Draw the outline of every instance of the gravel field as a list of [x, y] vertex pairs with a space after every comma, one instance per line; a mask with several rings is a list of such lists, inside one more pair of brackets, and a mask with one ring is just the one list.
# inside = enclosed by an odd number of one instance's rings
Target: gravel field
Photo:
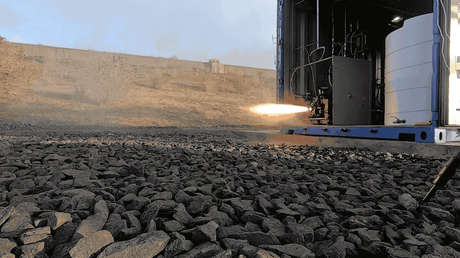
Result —
[[239, 133], [154, 128], [129, 131], [115, 130], [111, 132], [55, 132], [4, 127], [0, 140], [0, 257], [285, 257], [460, 257], [460, 177], [455, 178], [428, 203], [418, 208], [418, 201], [422, 199], [445, 160], [425, 159], [414, 155], [391, 153], [377, 153], [364, 150], [316, 148], [304, 146], [249, 145], [245, 137]]

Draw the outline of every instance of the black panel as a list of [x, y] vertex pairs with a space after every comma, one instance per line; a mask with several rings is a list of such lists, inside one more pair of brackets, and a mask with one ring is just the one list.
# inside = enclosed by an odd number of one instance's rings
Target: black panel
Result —
[[332, 99], [333, 103], [333, 121], [334, 125], [367, 125], [371, 123], [371, 114], [370, 91], [372, 83], [371, 82], [371, 62], [365, 60], [342, 57], [334, 57], [333, 62], [333, 76], [334, 80], [333, 87], [333, 95]]

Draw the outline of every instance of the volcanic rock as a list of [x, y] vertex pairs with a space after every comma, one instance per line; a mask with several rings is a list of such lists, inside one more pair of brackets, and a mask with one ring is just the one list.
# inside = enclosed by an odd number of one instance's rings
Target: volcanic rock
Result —
[[72, 238], [77, 228], [77, 225], [71, 222], [68, 222], [57, 228], [53, 235], [53, 244], [56, 245], [63, 244], [69, 242]]
[[175, 208], [175, 212], [173, 216], [174, 219], [183, 224], [186, 225], [191, 224], [189, 223], [193, 222], [193, 218], [187, 211], [184, 205], [181, 203]]
[[153, 200], [172, 200], [173, 196], [174, 195], [170, 192], [161, 192], [156, 194], [150, 199]]
[[90, 257], [98, 253], [101, 249], [110, 244], [113, 243], [114, 240], [110, 232], [105, 230], [101, 230], [86, 236], [78, 240], [75, 245], [70, 249], [69, 253], [70, 257], [75, 258], [85, 258]]
[[460, 242], [460, 229], [456, 228], [447, 227], [442, 231], [453, 241], [455, 241]]
[[192, 215], [196, 215], [201, 214], [207, 211], [208, 208], [211, 207], [212, 201], [211, 203], [211, 199], [206, 197], [207, 196], [194, 196], [191, 201], [187, 207], [187, 211]]
[[276, 236], [271, 233], [257, 232], [244, 232], [246, 233], [242, 233], [239, 237], [236, 238], [241, 239], [248, 240], [248, 242], [252, 245], [256, 246], [265, 245], [278, 245], [280, 244], [279, 240]]
[[357, 189], [350, 187], [350, 189], [349, 187], [345, 193], [345, 195], [356, 196], [361, 196], [361, 194]]
[[276, 254], [272, 252], [261, 249], [259, 250], [258, 250], [255, 256], [255, 258], [279, 258], [281, 257]]
[[454, 211], [459, 212], [460, 212], [460, 199], [457, 199], [452, 202], [452, 206], [454, 210]]
[[280, 237], [284, 235], [286, 233], [285, 226], [281, 221], [275, 218], [264, 218], [262, 222], [262, 227], [265, 232], [269, 232], [273, 234], [278, 237]]
[[235, 210], [237, 214], [241, 214], [241, 215], [245, 212], [249, 211], [253, 211], [254, 209], [252, 206], [252, 201], [248, 200], [242, 200], [239, 198], [233, 198], [235, 199], [231, 199], [230, 202], [231, 205]]
[[454, 249], [448, 246], [435, 245], [434, 248], [433, 255], [437, 256], [438, 257], [460, 257], [460, 252], [458, 252]]
[[1, 232], [3, 233], [14, 232], [22, 231], [28, 229], [33, 229], [34, 227], [32, 224], [31, 218], [29, 214], [25, 213], [20, 213], [16, 210], [15, 214], [9, 217], [9, 219], [5, 222], [1, 228]]
[[221, 251], [221, 252], [213, 256], [213, 258], [232, 258], [233, 256], [233, 252], [230, 250], [224, 250], [226, 251]]
[[386, 250], [387, 254], [386, 252], [387, 257], [392, 258], [414, 258], [419, 257], [406, 250], [398, 248], [387, 248]]
[[108, 218], [108, 219], [104, 226], [104, 229], [110, 232], [115, 239], [117, 239], [119, 235], [122, 230], [127, 228], [127, 224], [125, 220], [122, 220], [121, 215], [116, 213], [112, 213]]
[[9, 207], [1, 208], [0, 209], [0, 226], [2, 226], [10, 217], [10, 216], [14, 214], [14, 210], [15, 211], [13, 206], [7, 206]]
[[103, 250], [98, 256], [98, 258], [108, 257], [109, 258], [123, 258], [127, 257], [148, 258], [154, 257], [163, 251], [169, 242], [170, 238], [165, 232], [161, 231], [155, 231], [139, 235], [135, 238], [125, 241], [113, 243]]
[[[298, 145], [247, 144], [246, 133], [217, 130], [166, 128], [110, 129], [110, 133], [86, 132], [82, 130], [77, 133], [43, 132], [22, 135], [22, 131], [10, 132], [21, 136], [0, 135], [1, 143], [7, 142], [11, 151], [0, 157], [0, 242], [26, 245], [7, 249], [4, 255], [21, 255], [21, 249], [43, 257], [69, 257], [70, 250], [77, 248], [99, 231], [106, 230], [118, 241], [87, 254], [118, 257], [142, 256], [153, 257], [149, 246], [157, 246], [157, 257], [256, 257], [256, 253], [284, 257], [300, 256], [300, 252], [288, 253], [305, 248], [320, 257], [409, 257], [413, 256], [438, 257], [455, 257], [460, 249], [458, 229], [460, 219], [460, 176], [456, 177], [429, 202], [416, 211], [416, 200], [429, 190], [429, 183], [443, 164], [442, 160], [401, 153], [380, 153], [367, 150], [326, 148]], [[151, 243], [145, 235], [158, 234], [158, 229], [169, 231]]]
[[223, 251], [221, 247], [220, 246], [213, 243], [207, 242], [197, 246], [188, 252], [184, 254], [177, 256], [177, 258], [190, 258], [209, 257], [213, 257], [213, 256], [218, 254], [222, 251]]
[[260, 248], [275, 252], [276, 253], [285, 254], [294, 257], [299, 257], [306, 258], [315, 257], [315, 255], [312, 251], [305, 247], [301, 245], [297, 244], [289, 244], [285, 245], [263, 245], [259, 246]]
[[48, 225], [52, 228], [50, 229], [55, 230], [64, 224], [68, 222], [72, 221], [72, 219], [71, 214], [67, 213], [57, 212], [53, 212], [48, 216], [47, 221], [48, 219]]
[[95, 204], [94, 209], [95, 214], [83, 220], [75, 232], [76, 238], [81, 237], [86, 237], [102, 229], [104, 226], [108, 218], [109, 212], [106, 202], [103, 199]]
[[355, 230], [354, 230], [359, 236], [362, 240], [364, 242], [369, 244], [376, 241], [380, 241], [381, 240], [379, 231], [366, 229], [367, 228], [363, 228]]
[[24, 244], [28, 244], [35, 243], [37, 242], [46, 240], [46, 239], [51, 237], [51, 229], [48, 225], [47, 227], [32, 229], [27, 230], [21, 234], [20, 239], [20, 241]]
[[16, 175], [14, 173], [6, 171], [2, 171], [4, 172], [0, 172], [0, 185], [8, 185], [12, 183], [16, 179]]
[[308, 218], [302, 222], [302, 224], [314, 230], [318, 228], [324, 227], [324, 223], [322, 221], [320, 217], [316, 216], [314, 217], [312, 217]]
[[175, 220], [171, 220], [163, 223], [164, 230], [167, 232], [175, 232], [180, 231], [185, 228], [184, 227], [181, 223]]
[[185, 192], [186, 191], [181, 190], [177, 192], [175, 196], [175, 201], [179, 203], [185, 204], [189, 203], [192, 199], [192, 197]]
[[249, 245], [249, 242], [246, 240], [242, 240], [227, 238], [223, 239], [222, 238], [221, 242], [224, 248], [232, 250], [235, 254], [239, 253], [241, 249], [245, 248], [244, 247]]
[[193, 229], [187, 230], [182, 232], [187, 238], [192, 240], [195, 243], [201, 243], [209, 241], [214, 242], [217, 240], [217, 235], [216, 231], [219, 227], [219, 226], [216, 222], [212, 221], [204, 225], [198, 226]]
[[449, 222], [454, 222], [455, 219], [453, 215], [449, 212], [445, 210], [439, 208], [429, 207], [424, 207], [424, 208], [428, 213], [427, 215], [431, 218], [435, 220], [445, 220]]
[[43, 257], [47, 257], [44, 255], [45, 247], [45, 243], [43, 242], [36, 242], [38, 243], [29, 244], [21, 246], [18, 249], [21, 258], [30, 258]]
[[230, 238], [240, 239], [239, 238], [239, 236], [244, 233], [247, 232], [244, 227], [243, 227], [239, 225], [232, 225], [234, 226], [223, 227], [219, 227], [217, 231], [217, 235], [219, 239]]
[[130, 213], [126, 213], [123, 215], [127, 220], [127, 228], [123, 228], [121, 231], [122, 236], [126, 239], [133, 237], [141, 233], [142, 231], [142, 227], [140, 222], [137, 218], [137, 217]]
[[171, 258], [176, 256], [182, 253], [189, 251], [193, 248], [194, 245], [192, 241], [188, 240], [183, 236], [177, 233], [174, 233], [175, 237], [176, 237], [174, 240], [170, 241], [166, 247], [164, 252], [164, 256], [167, 258]]
[[205, 221], [214, 221], [220, 226], [229, 226], [234, 224], [233, 220], [224, 212], [217, 210], [219, 209], [215, 206], [213, 206], [209, 208], [209, 212], [205, 215], [204, 220]]
[[418, 202], [409, 194], [405, 193], [405, 194], [400, 195], [398, 199], [400, 205], [404, 207], [406, 209], [412, 211], [416, 210], [418, 206]]
[[14, 241], [8, 239], [0, 238], [0, 257], [3, 254], [7, 254], [11, 252], [17, 245]]

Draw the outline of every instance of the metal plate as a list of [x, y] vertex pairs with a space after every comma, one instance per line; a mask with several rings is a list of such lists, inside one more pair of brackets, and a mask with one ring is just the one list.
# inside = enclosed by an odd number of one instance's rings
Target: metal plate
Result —
[[333, 79], [334, 83], [333, 88], [333, 125], [366, 125], [371, 124], [371, 98], [370, 94], [371, 84], [371, 63], [367, 60], [355, 59], [336, 56], [333, 60]]
[[345, 126], [341, 127], [333, 126], [309, 126], [311, 127], [297, 128], [290, 128], [293, 134], [299, 135], [314, 136], [340, 137], [349, 138], [375, 139], [396, 140], [405, 140], [403, 136], [406, 135], [413, 136], [413, 140], [416, 142], [425, 143], [434, 143], [434, 127], [369, 127], [351, 126], [353, 127]]

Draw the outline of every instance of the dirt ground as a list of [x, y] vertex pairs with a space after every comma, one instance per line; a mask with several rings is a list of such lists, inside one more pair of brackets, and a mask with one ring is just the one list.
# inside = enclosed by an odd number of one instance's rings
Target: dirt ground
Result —
[[433, 179], [445, 160], [423, 158], [417, 155], [398, 153], [375, 152], [353, 148], [328, 148], [247, 143], [256, 141], [260, 134], [250, 134], [235, 130], [163, 128], [143, 128], [59, 127], [50, 128], [4, 123], [0, 138], [0, 254], [8, 257], [246, 257], [459, 257], [460, 178], [456, 177], [429, 202], [419, 206], [418, 202], [430, 187]]
[[195, 62], [89, 51], [56, 48], [41, 46], [15, 44], [3, 41], [0, 46], [0, 119], [24, 122], [33, 124], [46, 123], [53, 125], [145, 126], [211, 127], [236, 126], [277, 127], [281, 125], [303, 124], [297, 116], [275, 118], [260, 117], [249, 112], [248, 108], [253, 105], [276, 102], [276, 94], [275, 71], [231, 66], [225, 66], [225, 73], [211, 73], [208, 63]]

